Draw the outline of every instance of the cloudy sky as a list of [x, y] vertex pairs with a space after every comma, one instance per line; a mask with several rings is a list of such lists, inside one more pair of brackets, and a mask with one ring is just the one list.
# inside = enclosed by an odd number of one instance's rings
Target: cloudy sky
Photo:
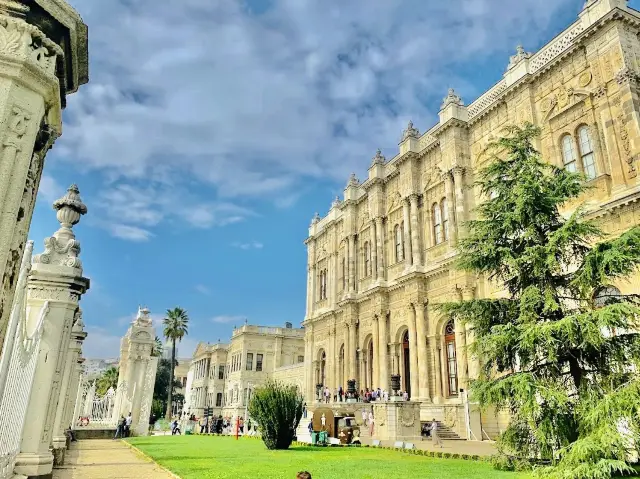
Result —
[[363, 178], [377, 147], [389, 158], [395, 155], [400, 134], [410, 118], [422, 132], [436, 123], [437, 110], [448, 87], [455, 87], [468, 104], [500, 78], [518, 42], [533, 52], [576, 19], [583, 0], [421, 0], [70, 0], [90, 27], [90, 83], [68, 99], [63, 136], [49, 154], [31, 232], [37, 253], [57, 225], [50, 204], [73, 182], [77, 183], [90, 212], [76, 229], [91, 289], [82, 301], [89, 333], [85, 350], [87, 357], [117, 356], [119, 339], [139, 304], [146, 304], [159, 319], [167, 308], [182, 306], [191, 314], [190, 336], [180, 349], [180, 356], [190, 355], [196, 343], [228, 338], [233, 327], [244, 322], [281, 326], [286, 320], [297, 324], [304, 318], [306, 253], [304, 243], [313, 213], [325, 214], [334, 196], [341, 193], [351, 171]]

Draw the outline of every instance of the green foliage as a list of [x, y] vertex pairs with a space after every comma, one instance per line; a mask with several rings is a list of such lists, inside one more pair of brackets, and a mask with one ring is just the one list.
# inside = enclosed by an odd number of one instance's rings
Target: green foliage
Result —
[[[472, 396], [484, 407], [506, 408], [512, 415], [512, 422], [499, 441], [503, 459], [493, 459], [498, 468], [527, 467], [507, 458], [506, 454], [548, 462], [553, 466], [537, 471], [554, 479], [607, 479], [618, 473], [631, 473], [628, 461], [639, 435], [640, 399], [638, 380], [633, 372], [640, 364], [640, 338], [637, 333], [640, 304], [638, 295], [612, 294], [595, 300], [594, 294], [635, 272], [640, 262], [640, 228], [635, 226], [618, 238], [607, 238], [595, 224], [587, 219], [581, 206], [564, 218], [558, 211], [587, 190], [583, 177], [543, 162], [532, 144], [539, 130], [530, 124], [520, 127], [510, 127], [505, 135], [489, 147], [494, 159], [480, 174], [477, 186], [486, 200], [477, 209], [476, 219], [468, 223], [468, 236], [459, 242], [460, 268], [506, 286], [506, 298], [473, 300], [442, 305], [442, 311], [456, 320], [457, 327], [468, 326], [475, 339], [469, 350], [480, 362], [480, 376], [472, 385]], [[622, 433], [625, 424], [630, 433]]]
[[152, 356], [156, 357], [160, 357], [162, 355], [163, 351], [163, 347], [162, 340], [157, 336], [155, 336], [154, 343], [154, 345], [152, 349]]
[[[171, 379], [171, 361], [167, 359], [161, 358], [158, 363], [154, 387], [153, 400], [152, 407], [156, 407], [157, 404], [161, 405], [161, 409], [158, 413], [155, 409], [151, 412], [155, 413], [158, 418], [165, 415], [168, 395], [169, 391], [169, 386]], [[181, 383], [174, 379], [173, 384], [173, 389], [181, 387]]]
[[251, 418], [258, 422], [263, 440], [268, 449], [287, 449], [291, 444], [295, 435], [295, 429], [301, 418], [304, 400], [297, 386], [287, 385], [269, 379], [264, 386], [255, 390], [248, 409]]
[[[171, 357], [171, 364], [176, 365], [176, 342], [179, 342], [182, 338], [188, 334], [188, 324], [189, 320], [187, 312], [183, 308], [176, 307], [167, 311], [167, 315], [163, 320], [164, 329], [163, 333], [166, 338], [171, 341], [172, 346]], [[167, 396], [166, 413], [165, 418], [170, 421], [172, 417], [172, 400], [173, 388], [168, 388]], [[170, 370], [170, 377], [169, 384], [174, 384], [174, 366]]]
[[116, 389], [117, 387], [119, 375], [119, 368], [111, 367], [104, 371], [100, 377], [97, 381], [96, 388], [96, 396], [104, 396], [110, 388]]

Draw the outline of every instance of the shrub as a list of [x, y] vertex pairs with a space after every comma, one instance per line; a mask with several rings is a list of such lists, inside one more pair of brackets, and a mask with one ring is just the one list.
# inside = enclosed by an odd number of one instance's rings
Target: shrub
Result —
[[498, 470], [505, 471], [514, 471], [515, 467], [512, 459], [505, 455], [495, 455], [491, 457], [491, 463], [494, 468]]
[[269, 379], [264, 386], [256, 389], [249, 406], [250, 416], [258, 423], [262, 438], [267, 448], [271, 450], [276, 449], [288, 449], [292, 442], [295, 435], [295, 429], [302, 416], [303, 398], [296, 385], [287, 385]]

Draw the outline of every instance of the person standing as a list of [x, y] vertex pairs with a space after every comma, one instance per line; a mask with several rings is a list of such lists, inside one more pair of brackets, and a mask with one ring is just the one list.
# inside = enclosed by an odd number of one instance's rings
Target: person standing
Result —
[[438, 445], [441, 449], [443, 446], [442, 440], [439, 438], [438, 431], [438, 423], [435, 418], [434, 418], [431, 425], [431, 435], [434, 447]]
[[369, 432], [371, 437], [373, 438], [374, 432], [374, 418], [373, 413], [374, 412], [370, 411], [368, 416], [369, 426]]
[[361, 413], [363, 426], [365, 426], [366, 428], [367, 424], [368, 415], [366, 409], [366, 408], [363, 408]]
[[114, 440], [120, 437], [120, 438], [124, 437], [124, 434], [125, 420], [124, 416], [120, 416], [122, 417], [118, 420], [116, 432], [114, 438], [113, 437]]
[[130, 430], [132, 422], [132, 413], [130, 412], [125, 420], [125, 426], [124, 430], [125, 434], [125, 437], [129, 437], [130, 435]]

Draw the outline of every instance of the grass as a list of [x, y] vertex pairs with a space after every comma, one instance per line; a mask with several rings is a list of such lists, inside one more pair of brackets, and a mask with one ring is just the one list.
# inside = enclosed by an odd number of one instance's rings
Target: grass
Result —
[[268, 451], [261, 440], [246, 438], [237, 440], [229, 437], [197, 436], [164, 436], [131, 438], [127, 440], [160, 464], [184, 479], [236, 479], [240, 478], [281, 479], [295, 479], [297, 471], [308, 470], [314, 479], [346, 478], [351, 479], [414, 479], [458, 478], [473, 479], [524, 479], [527, 475], [496, 471], [486, 462], [452, 459], [440, 459], [416, 456], [394, 451], [365, 448], [318, 448], [307, 446], [294, 446], [284, 451]]

